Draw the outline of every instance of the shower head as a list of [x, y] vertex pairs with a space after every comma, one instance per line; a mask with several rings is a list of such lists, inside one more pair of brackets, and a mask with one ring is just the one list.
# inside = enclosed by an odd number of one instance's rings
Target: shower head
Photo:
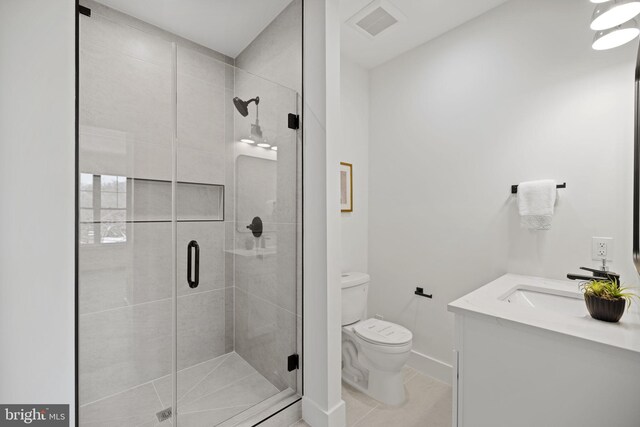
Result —
[[259, 103], [259, 97], [256, 97], [247, 101], [244, 101], [238, 97], [234, 97], [233, 102], [237, 110], [243, 117], [247, 117], [248, 113], [248, 106], [251, 102], [255, 102], [257, 107]]

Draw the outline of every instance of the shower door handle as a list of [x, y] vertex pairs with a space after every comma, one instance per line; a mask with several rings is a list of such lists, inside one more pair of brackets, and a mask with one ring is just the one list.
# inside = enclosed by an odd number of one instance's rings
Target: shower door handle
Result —
[[[191, 240], [187, 246], [187, 281], [190, 288], [196, 288], [199, 283], [199, 264], [200, 250], [197, 241]], [[192, 255], [195, 251], [195, 264], [193, 261]], [[192, 267], [194, 269], [193, 280], [192, 277]]]

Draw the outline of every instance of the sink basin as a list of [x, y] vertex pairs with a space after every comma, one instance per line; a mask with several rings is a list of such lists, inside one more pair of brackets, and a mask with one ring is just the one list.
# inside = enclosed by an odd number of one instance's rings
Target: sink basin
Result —
[[516, 305], [571, 316], [584, 316], [588, 314], [582, 294], [578, 292], [573, 292], [550, 289], [527, 285], [518, 285], [500, 299], [506, 302]]

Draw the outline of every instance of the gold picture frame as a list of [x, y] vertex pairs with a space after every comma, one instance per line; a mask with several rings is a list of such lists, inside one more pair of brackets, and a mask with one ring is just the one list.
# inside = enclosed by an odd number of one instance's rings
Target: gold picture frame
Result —
[[340, 162], [340, 198], [341, 212], [353, 212], [353, 165], [349, 163], [344, 162]]

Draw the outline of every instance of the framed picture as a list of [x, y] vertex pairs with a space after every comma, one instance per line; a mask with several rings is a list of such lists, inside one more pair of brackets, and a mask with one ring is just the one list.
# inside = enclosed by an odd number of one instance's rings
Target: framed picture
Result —
[[343, 162], [340, 162], [340, 198], [341, 212], [353, 212], [353, 185], [352, 168], [352, 164]]

